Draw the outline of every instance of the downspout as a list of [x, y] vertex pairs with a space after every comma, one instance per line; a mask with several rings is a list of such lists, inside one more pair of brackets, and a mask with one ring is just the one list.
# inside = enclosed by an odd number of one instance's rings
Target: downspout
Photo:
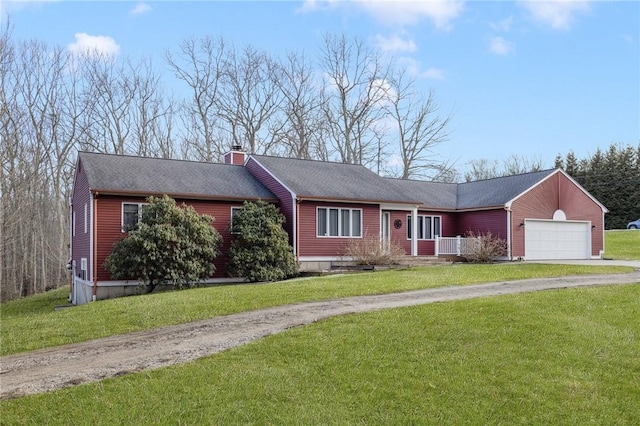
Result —
[[296, 257], [296, 261], [299, 262], [299, 209], [298, 205], [300, 201], [296, 197], [293, 201], [293, 207], [295, 210], [294, 219], [295, 217], [294, 233], [293, 237], [294, 241], [293, 242], [294, 256]]
[[92, 219], [93, 225], [93, 257], [93, 262], [94, 264], [92, 268], [93, 281], [92, 296], [92, 301], [96, 302], [97, 298], [98, 269], [97, 238], [97, 233], [98, 225], [97, 227], [98, 209], [98, 192], [95, 193], [94, 202], [93, 215]]
[[507, 257], [510, 262], [512, 259], [511, 255], [512, 239], [512, 213], [509, 207], [505, 206], [505, 210], [507, 211], [507, 244], [508, 242], [507, 249]]
[[74, 225], [73, 216], [73, 204], [70, 196], [69, 203], [69, 263], [66, 268], [71, 271], [70, 286], [70, 291], [68, 299], [69, 303], [73, 301], [73, 285], [75, 277], [75, 272], [72, 267], [73, 257], [73, 229]]
[[417, 213], [418, 209], [419, 208], [415, 207], [412, 210], [412, 228], [411, 233], [412, 231], [411, 248], [411, 255], [414, 256], [418, 256], [418, 252], [417, 229]]

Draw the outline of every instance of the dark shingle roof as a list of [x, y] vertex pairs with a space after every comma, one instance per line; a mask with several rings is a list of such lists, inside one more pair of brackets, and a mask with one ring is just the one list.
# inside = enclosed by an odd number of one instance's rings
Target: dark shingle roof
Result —
[[453, 183], [430, 182], [415, 180], [408, 180], [392, 178], [385, 178], [388, 184], [393, 186], [398, 193], [403, 193], [408, 197], [418, 200], [426, 208], [430, 208], [448, 210], [456, 210], [457, 184]]
[[82, 152], [78, 154], [88, 180], [91, 190], [113, 193], [130, 194], [164, 194], [189, 198], [222, 199], [277, 199], [270, 191], [248, 173], [245, 167], [232, 165], [164, 159]]
[[[449, 210], [462, 210], [502, 206], [556, 171], [548, 170], [458, 184], [383, 178], [361, 165], [254, 155], [255, 159], [274, 175], [300, 198], [307, 198], [414, 204], [420, 204], [425, 208]], [[188, 161], [80, 152], [79, 157], [88, 179], [90, 188], [95, 191], [125, 194], [166, 194], [176, 197], [214, 199], [259, 199], [276, 200], [275, 196], [242, 166]]]
[[430, 182], [386, 178], [387, 182], [393, 186], [399, 193], [403, 193], [407, 197], [418, 198], [424, 208], [459, 210], [494, 207], [501, 207], [554, 172], [554, 169], [541, 171], [458, 184], [452, 183]]
[[489, 179], [458, 184], [457, 197], [457, 209], [463, 210], [466, 209], [502, 206], [504, 205], [554, 172], [554, 169], [509, 176]]
[[388, 184], [388, 180], [383, 178], [361, 165], [316, 161], [266, 156], [252, 155], [252, 157], [268, 170], [300, 198], [307, 198], [364, 201], [415, 204], [419, 204], [419, 198], [397, 190], [394, 186]]

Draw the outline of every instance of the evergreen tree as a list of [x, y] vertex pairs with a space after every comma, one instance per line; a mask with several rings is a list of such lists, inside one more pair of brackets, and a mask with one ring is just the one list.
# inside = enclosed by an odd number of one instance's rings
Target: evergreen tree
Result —
[[245, 202], [242, 208], [234, 214], [231, 227], [231, 232], [235, 237], [231, 244], [229, 252], [228, 273], [232, 276], [243, 277], [252, 282], [280, 280], [297, 275], [297, 265], [288, 236], [282, 225], [286, 220], [275, 205], [262, 201], [255, 202]]
[[183, 205], [179, 207], [173, 199], [165, 195], [160, 198], [148, 197], [148, 204], [144, 206], [142, 216], [137, 226], [129, 231], [127, 236], [115, 244], [105, 263], [105, 267], [114, 279], [138, 279], [147, 287], [147, 292], [153, 291], [155, 287], [161, 284], [171, 285], [175, 288], [194, 287], [201, 280], [212, 276], [215, 272], [214, 259], [218, 256], [221, 238], [218, 232], [211, 226], [213, 218], [206, 215], [200, 215], [190, 206]]
[[605, 217], [605, 229], [617, 229], [624, 228], [629, 221], [640, 216], [640, 159], [640, 144], [635, 148], [618, 144], [611, 144], [605, 153], [599, 147], [594, 154], [589, 158], [578, 160], [572, 151], [568, 153], [563, 163], [561, 156], [556, 159], [556, 164], [564, 165], [564, 169], [570, 175], [606, 207], [610, 211]]

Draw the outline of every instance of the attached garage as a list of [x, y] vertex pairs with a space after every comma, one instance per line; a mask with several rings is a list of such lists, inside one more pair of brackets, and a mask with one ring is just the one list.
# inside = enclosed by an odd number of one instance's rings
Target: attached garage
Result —
[[527, 219], [524, 221], [525, 235], [525, 260], [580, 259], [589, 259], [591, 256], [591, 223], [582, 221], [568, 221]]

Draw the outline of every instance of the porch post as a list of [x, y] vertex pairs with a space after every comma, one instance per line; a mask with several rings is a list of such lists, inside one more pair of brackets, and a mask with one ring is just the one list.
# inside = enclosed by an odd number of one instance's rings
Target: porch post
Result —
[[414, 256], [418, 256], [417, 231], [417, 207], [414, 207], [412, 211], [412, 216], [411, 245], [411, 255]]

